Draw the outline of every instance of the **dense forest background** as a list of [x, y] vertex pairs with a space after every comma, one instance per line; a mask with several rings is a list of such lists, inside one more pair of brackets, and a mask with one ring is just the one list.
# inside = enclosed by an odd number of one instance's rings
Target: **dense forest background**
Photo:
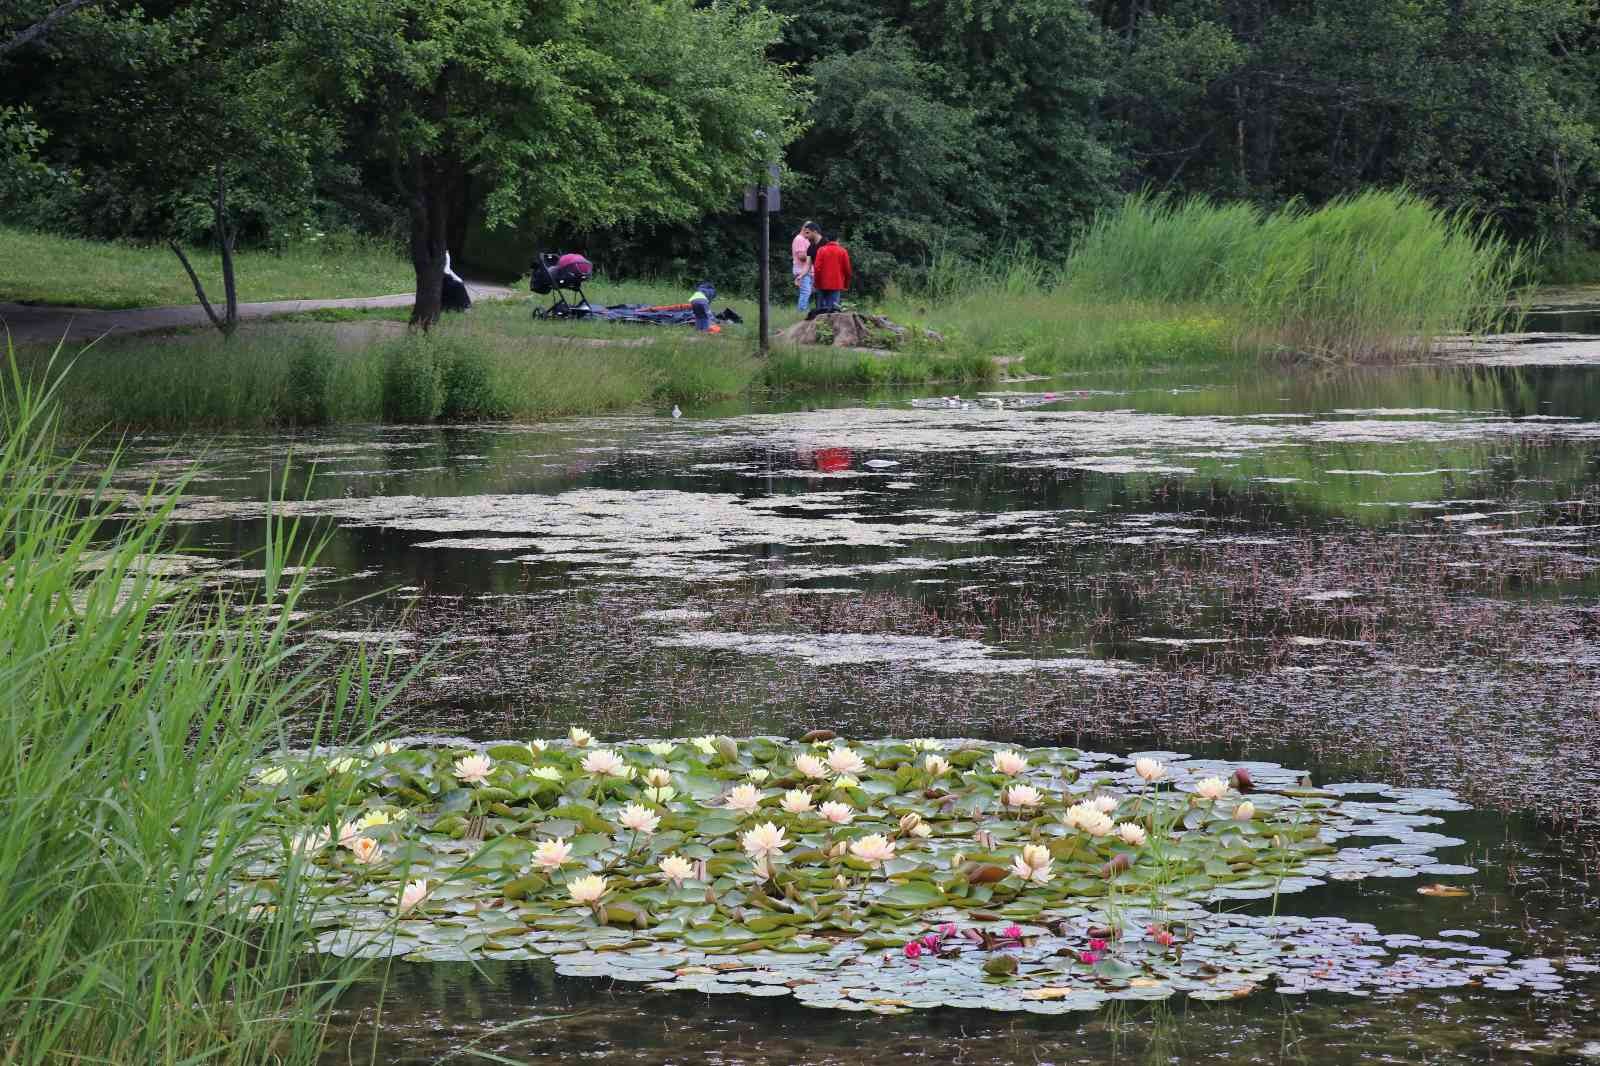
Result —
[[[933, 261], [976, 261], [1011, 248], [1059, 259], [1094, 211], [1134, 189], [1279, 205], [1297, 198], [1314, 203], [1371, 186], [1407, 186], [1444, 206], [1475, 211], [1515, 240], [1543, 242], [1548, 262], [1582, 257], [1600, 234], [1600, 7], [1594, 0], [1007, 0], [767, 0], [765, 8], [783, 19], [760, 45], [769, 63], [787, 66], [787, 107], [766, 108], [786, 170], [775, 248], [807, 217], [844, 236], [866, 284], [914, 283]], [[9, 219], [96, 237], [204, 239], [210, 225], [210, 172], [155, 149], [191, 123], [204, 155], [209, 130], [240, 142], [221, 156], [240, 163], [231, 185], [244, 241], [273, 244], [345, 234], [402, 237], [405, 223], [404, 180], [370, 138], [351, 136], [351, 116], [333, 122], [316, 94], [258, 99], [255, 117], [230, 118], [231, 94], [259, 94], [273, 64], [274, 4], [204, 3], [97, 4], [62, 21], [46, 40], [0, 59], [0, 205]], [[484, 194], [467, 165], [455, 189], [449, 241], [463, 260], [500, 267], [524, 264], [533, 245], [582, 248], [613, 274], [719, 277], [727, 285], [748, 285], [753, 227], [730, 194], [727, 211], [629, 212], [573, 218], [542, 203], [538, 183], [520, 189], [521, 212], [499, 206], [485, 226]], [[0, 15], [0, 41], [57, 5], [19, 0], [17, 13]], [[725, 42], [704, 32], [677, 62], [695, 66], [715, 58]], [[607, 173], [587, 175], [588, 195], [606, 200]], [[582, 185], [552, 199], [582, 203]], [[614, 62], [631, 61], [621, 33]]]

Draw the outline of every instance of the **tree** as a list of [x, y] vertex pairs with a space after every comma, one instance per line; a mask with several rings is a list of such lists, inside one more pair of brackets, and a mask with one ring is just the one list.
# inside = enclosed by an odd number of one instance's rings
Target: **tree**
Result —
[[471, 183], [483, 201], [490, 225], [603, 226], [629, 220], [684, 221], [723, 201], [794, 135], [797, 100], [787, 72], [764, 58], [779, 29], [774, 16], [741, 3], [703, 6], [680, 0], [299, 0], [294, 6], [298, 63], [318, 76], [319, 100], [339, 115], [359, 153], [385, 161], [407, 201], [416, 292], [411, 324], [425, 330], [438, 319], [449, 222]]

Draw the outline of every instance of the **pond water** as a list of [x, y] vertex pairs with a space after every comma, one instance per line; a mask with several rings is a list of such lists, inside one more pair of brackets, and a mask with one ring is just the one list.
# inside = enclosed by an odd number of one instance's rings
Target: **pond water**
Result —
[[1305, 769], [1316, 782], [1373, 781], [1455, 790], [1474, 810], [1446, 814], [1440, 831], [1467, 841], [1441, 856], [1478, 872], [1437, 878], [1467, 895], [1424, 896], [1413, 879], [1331, 883], [1274, 904], [1232, 904], [1242, 914], [1334, 915], [1391, 933], [1456, 936], [1550, 966], [1547, 988], [1432, 988], [1382, 995], [1262, 992], [1228, 1003], [1128, 1003], [1050, 1018], [949, 1008], [881, 1018], [730, 994], [648, 991], [604, 979], [558, 977], [548, 963], [395, 963], [383, 1002], [359, 989], [334, 1022], [386, 1062], [474, 1061], [473, 1049], [511, 1058], [660, 1063], [1003, 1062], [1600, 1062], [1595, 901], [1600, 810], [1600, 367], [1427, 367], [1328, 372], [1197, 372], [1053, 379], [957, 399], [922, 390], [566, 421], [533, 426], [394, 428], [131, 441], [120, 486], [165, 486], [196, 464], [174, 513], [218, 580], [247, 583], [270, 497], [329, 533], [314, 580], [312, 629], [332, 643], [365, 642], [416, 675], [395, 727], [404, 732], [522, 741], [584, 725], [603, 737], [789, 734], [825, 726], [848, 736], [944, 736], [1124, 752], [1160, 747], [1223, 759], [1265, 759]]

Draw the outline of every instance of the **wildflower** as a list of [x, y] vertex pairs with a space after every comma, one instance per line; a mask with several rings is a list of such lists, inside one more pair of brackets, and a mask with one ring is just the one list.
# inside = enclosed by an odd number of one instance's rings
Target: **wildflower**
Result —
[[1028, 761], [1026, 757], [1015, 751], [1003, 750], [995, 753], [992, 759], [992, 768], [998, 773], [1008, 776], [1015, 776], [1021, 774], [1027, 769]]
[[664, 876], [676, 886], [680, 887], [684, 881], [691, 878], [694, 872], [694, 863], [675, 854], [664, 857], [660, 862], [658, 867]]
[[556, 870], [569, 862], [572, 846], [567, 840], [558, 837], [552, 840], [541, 841], [536, 847], [532, 860], [535, 866], [547, 870]]
[[676, 789], [670, 786], [661, 786], [653, 788], [648, 788], [643, 791], [644, 797], [654, 803], [664, 806], [676, 795]]
[[619, 823], [624, 827], [636, 833], [641, 833], [647, 835], [654, 833], [660, 821], [660, 817], [642, 805], [631, 803], [623, 807], [618, 818]]
[[819, 809], [821, 816], [829, 822], [835, 825], [848, 825], [853, 821], [854, 811], [849, 805], [835, 801], [829, 801], [822, 804]]
[[895, 846], [880, 834], [871, 834], [851, 842], [850, 851], [856, 857], [870, 864], [880, 864], [895, 857]]
[[474, 754], [458, 758], [453, 765], [454, 776], [463, 784], [481, 784], [485, 782], [494, 768], [494, 761], [487, 756], [479, 754]]
[[753, 785], [743, 784], [731, 789], [726, 797], [725, 804], [727, 808], [746, 814], [753, 812], [757, 809], [761, 801], [761, 791]]
[[911, 833], [922, 823], [922, 819], [920, 815], [914, 812], [909, 812], [901, 817], [898, 822], [899, 828], [903, 833]]
[[368, 749], [368, 754], [371, 758], [380, 759], [396, 753], [402, 750], [402, 745], [393, 740], [373, 743]]
[[923, 948], [921, 943], [916, 940], [910, 940], [904, 946], [903, 951], [906, 958], [915, 960], [919, 958], [922, 953]]
[[558, 768], [551, 766], [541, 766], [530, 771], [531, 776], [537, 778], [550, 781], [559, 782], [564, 780], [564, 776]]
[[866, 769], [866, 764], [856, 752], [846, 747], [835, 747], [830, 750], [827, 760], [828, 766], [835, 772], [841, 774], [858, 774]]
[[943, 741], [935, 738], [918, 738], [913, 740], [909, 743], [914, 750], [925, 751], [938, 751], [943, 749], [945, 745]]
[[1137, 775], [1146, 782], [1152, 784], [1166, 776], [1167, 770], [1166, 765], [1155, 759], [1146, 757], [1137, 759], [1134, 767]]
[[751, 770], [747, 775], [748, 779], [757, 784], [764, 783], [771, 774], [767, 769], [758, 767]]
[[814, 756], [807, 754], [796, 757], [795, 762], [796, 770], [805, 777], [812, 779], [824, 779], [829, 776], [829, 771], [823, 763]]
[[657, 788], [670, 784], [672, 774], [665, 768], [652, 768], [645, 773], [644, 778], [648, 785]]
[[1222, 797], [1228, 792], [1229, 787], [1226, 781], [1220, 777], [1213, 776], [1201, 779], [1195, 785], [1195, 791], [1201, 798], [1213, 801]]
[[581, 747], [585, 747], [592, 743], [593, 739], [593, 734], [587, 730], [577, 727], [571, 727], [569, 730], [569, 740], [574, 746]]
[[1026, 809], [1040, 805], [1042, 796], [1037, 788], [1025, 785], [1015, 785], [1005, 790], [1002, 794], [1002, 800], [1005, 805]]
[[356, 761], [353, 757], [347, 756], [336, 758], [328, 761], [327, 766], [328, 771], [332, 774], [342, 774], [350, 772], [356, 766]]
[[611, 749], [598, 749], [586, 755], [581, 763], [583, 771], [596, 776], [619, 776], [624, 767], [624, 761]]
[[271, 787], [275, 787], [284, 783], [288, 777], [288, 772], [283, 766], [275, 766], [258, 771], [256, 775], [257, 779], [261, 784]]
[[1101, 813], [1106, 814], [1110, 814], [1115, 811], [1119, 804], [1119, 800], [1115, 797], [1107, 795], [1101, 795], [1096, 797], [1091, 801], [1094, 807]]
[[950, 763], [942, 757], [937, 755], [927, 755], [924, 760], [924, 767], [927, 773], [933, 777], [941, 776], [950, 771]]
[[1255, 807], [1252, 801], [1247, 800], [1238, 804], [1234, 809], [1233, 816], [1236, 820], [1248, 821], [1254, 818], [1256, 811]]
[[753, 828], [740, 836], [741, 844], [746, 853], [754, 857], [764, 857], [779, 853], [786, 847], [788, 842], [785, 838], [785, 830], [769, 822]]
[[575, 903], [591, 905], [599, 901], [605, 894], [607, 890], [607, 883], [605, 878], [597, 875], [589, 875], [577, 879], [568, 884], [568, 893]]
[[1147, 834], [1143, 828], [1132, 822], [1123, 822], [1116, 826], [1117, 835], [1126, 843], [1131, 846], [1138, 847], [1146, 844]]
[[418, 906], [427, 896], [429, 892], [429, 883], [425, 880], [417, 880], [406, 883], [403, 888], [398, 903], [398, 914], [403, 915]]
[[350, 848], [357, 862], [367, 865], [376, 864], [382, 860], [382, 850], [377, 841], [367, 837], [358, 837]]
[[659, 741], [650, 743], [646, 746], [648, 751], [653, 755], [664, 758], [670, 755], [676, 749], [676, 743], [669, 741]]
[[804, 813], [810, 811], [814, 805], [811, 795], [808, 791], [797, 789], [786, 791], [782, 799], [781, 806], [784, 811], [794, 814]]

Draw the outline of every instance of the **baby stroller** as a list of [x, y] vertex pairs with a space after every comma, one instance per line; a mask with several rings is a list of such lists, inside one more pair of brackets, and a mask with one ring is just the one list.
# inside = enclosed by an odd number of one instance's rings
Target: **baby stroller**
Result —
[[[570, 253], [559, 256], [553, 253], [539, 252], [531, 265], [530, 290], [541, 295], [555, 294], [551, 307], [534, 310], [534, 317], [540, 319], [565, 319], [587, 317], [592, 309], [582, 289], [582, 284], [590, 279], [593, 273], [592, 263], [580, 254]], [[575, 293], [578, 301], [570, 303], [563, 294], [567, 291]]]

